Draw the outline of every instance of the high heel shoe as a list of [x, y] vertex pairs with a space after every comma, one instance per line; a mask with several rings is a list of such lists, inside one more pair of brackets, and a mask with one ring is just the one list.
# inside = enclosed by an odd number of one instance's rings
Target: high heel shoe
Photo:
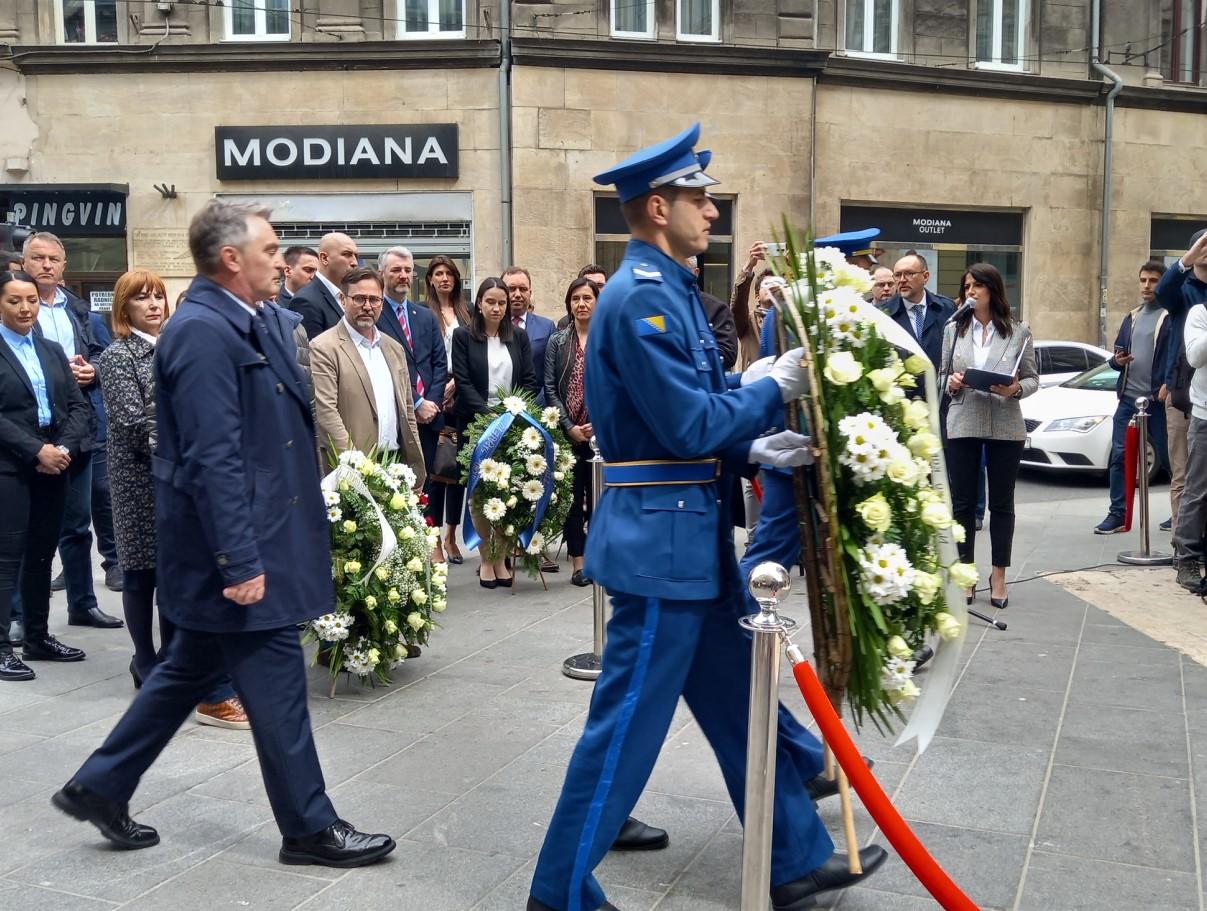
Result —
[[132, 658], [129, 667], [129, 672], [133, 680], [133, 683], [136, 690], [142, 689], [141, 688], [143, 681], [136, 669], [134, 657]]
[[976, 590], [972, 589], [970, 593], [966, 591], [966, 605], [971, 605], [975, 602], [976, 596]]
[[500, 587], [511, 588], [514, 580], [514, 576], [509, 576], [505, 578], [496, 578], [497, 585]]
[[993, 608], [998, 609], [1004, 609], [1008, 606], [1009, 598], [1008, 596], [1001, 598], [990, 597], [990, 603]]
[[500, 584], [498, 580], [486, 580], [479, 578], [479, 583], [481, 587], [488, 589], [495, 589]]

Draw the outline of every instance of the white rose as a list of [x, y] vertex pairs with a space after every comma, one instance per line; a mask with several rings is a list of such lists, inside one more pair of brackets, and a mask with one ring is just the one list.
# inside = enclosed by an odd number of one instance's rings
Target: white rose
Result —
[[961, 623], [951, 614], [944, 612], [938, 612], [934, 618], [935, 628], [944, 641], [950, 641], [959, 637], [963, 630]]
[[926, 524], [934, 528], [945, 528], [950, 526], [953, 520], [948, 507], [942, 501], [930, 501], [922, 508], [920, 518]]
[[913, 435], [907, 442], [908, 449], [915, 455], [922, 458], [929, 459], [940, 450], [941, 444], [938, 437], [928, 431], [923, 431]]
[[976, 566], [972, 564], [956, 562], [952, 564], [948, 568], [949, 575], [954, 583], [963, 588], [968, 588], [973, 586], [977, 583], [979, 576]]
[[863, 369], [852, 353], [845, 351], [837, 351], [830, 355], [827, 359], [824, 371], [825, 378], [835, 385], [847, 385], [856, 381], [863, 375]]
[[901, 636], [892, 636], [886, 644], [886, 649], [889, 654], [895, 657], [905, 658], [912, 655], [912, 650]]

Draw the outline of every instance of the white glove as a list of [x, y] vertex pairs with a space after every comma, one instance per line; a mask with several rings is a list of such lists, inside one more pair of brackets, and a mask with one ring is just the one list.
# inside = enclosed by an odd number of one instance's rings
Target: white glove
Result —
[[771, 375], [772, 367], [775, 361], [775, 356], [768, 356], [752, 363], [742, 372], [741, 377], [740, 385], [745, 386]]
[[770, 375], [780, 388], [783, 400], [786, 404], [795, 400], [809, 390], [809, 375], [807, 369], [801, 364], [805, 350], [801, 347], [789, 351], [778, 358], [770, 369]]
[[813, 458], [809, 445], [811, 441], [810, 437], [791, 431], [783, 431], [753, 440], [747, 462], [779, 468], [791, 468], [813, 463]]

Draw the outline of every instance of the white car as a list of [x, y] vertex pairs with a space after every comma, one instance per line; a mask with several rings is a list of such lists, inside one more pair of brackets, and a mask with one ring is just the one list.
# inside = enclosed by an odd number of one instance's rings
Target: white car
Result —
[[1087, 370], [1103, 363], [1111, 357], [1111, 352], [1096, 346], [1080, 342], [1045, 340], [1036, 340], [1034, 344], [1041, 387], [1058, 385], [1077, 376]]
[[[1022, 456], [1022, 466], [1028, 468], [1106, 473], [1109, 465], [1114, 415], [1118, 402], [1115, 390], [1119, 373], [1106, 362], [1059, 385], [1042, 388], [1020, 402], [1028, 436]], [[1156, 475], [1157, 462], [1150, 442], [1148, 457], [1150, 481]]]

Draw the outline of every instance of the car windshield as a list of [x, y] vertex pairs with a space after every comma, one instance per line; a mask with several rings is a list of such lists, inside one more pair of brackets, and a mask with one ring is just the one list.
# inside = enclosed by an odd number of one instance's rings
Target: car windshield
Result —
[[1084, 372], [1061, 384], [1063, 387], [1101, 391], [1115, 391], [1120, 373], [1108, 363], [1103, 363]]

